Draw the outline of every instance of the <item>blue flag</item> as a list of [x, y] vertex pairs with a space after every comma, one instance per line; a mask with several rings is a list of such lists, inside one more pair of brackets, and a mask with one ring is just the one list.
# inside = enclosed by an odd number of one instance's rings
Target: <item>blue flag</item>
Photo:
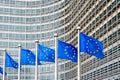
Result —
[[94, 56], [101, 59], [104, 58], [103, 50], [103, 46], [102, 42], [101, 42], [98, 40], [92, 37], [86, 35], [82, 33], [80, 33], [80, 52], [84, 52], [92, 56]]
[[52, 49], [45, 46], [39, 44], [38, 47], [38, 57], [40, 61], [51, 62], [55, 62], [55, 51]]
[[21, 65], [35, 65], [35, 56], [33, 52], [27, 49], [21, 49], [21, 58], [20, 60], [21, 62], [20, 61]]
[[[35, 65], [36, 58], [34, 53], [30, 50], [26, 49], [21, 49], [21, 60], [20, 58], [21, 62], [21, 65]], [[39, 62], [38, 64], [40, 64]]]
[[[3, 69], [4, 68], [0, 67], [0, 73], [3, 74]], [[6, 75], [7, 75], [6, 71], [5, 74]]]
[[59, 40], [58, 41], [58, 58], [63, 59], [72, 60], [70, 61], [77, 62], [77, 48], [72, 45]]
[[18, 63], [9, 56], [7, 52], [6, 54], [6, 58], [5, 62], [6, 60], [5, 65], [6, 67], [10, 67], [13, 68], [18, 69]]

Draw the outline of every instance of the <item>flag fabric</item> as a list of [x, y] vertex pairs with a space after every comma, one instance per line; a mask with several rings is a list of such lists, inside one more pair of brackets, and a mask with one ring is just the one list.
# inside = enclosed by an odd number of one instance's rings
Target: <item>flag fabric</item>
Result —
[[102, 42], [92, 37], [86, 35], [82, 33], [80, 33], [80, 40], [79, 38], [80, 42], [80, 46], [79, 44], [80, 48], [80, 52], [84, 52], [92, 56], [94, 56], [101, 59], [104, 58], [103, 50], [103, 46]]
[[43, 61], [44, 62], [55, 62], [55, 50], [42, 45], [38, 44], [38, 54], [39, 62]]
[[[3, 69], [4, 68], [0, 67], [0, 73], [3, 74]], [[7, 75], [6, 71], [5, 74], [6, 75]]]
[[58, 58], [63, 59], [71, 60], [73, 62], [77, 62], [77, 54], [78, 56], [77, 52], [77, 48], [74, 46], [68, 43], [58, 40]]
[[[34, 53], [30, 50], [26, 49], [21, 49], [21, 60], [20, 58], [21, 63], [20, 61], [21, 65], [35, 65], [36, 58]], [[38, 64], [40, 64], [39, 62]]]
[[7, 52], [6, 55], [5, 66], [8, 67], [18, 69], [18, 63], [13, 59], [11, 59], [13, 58], [9, 56]]

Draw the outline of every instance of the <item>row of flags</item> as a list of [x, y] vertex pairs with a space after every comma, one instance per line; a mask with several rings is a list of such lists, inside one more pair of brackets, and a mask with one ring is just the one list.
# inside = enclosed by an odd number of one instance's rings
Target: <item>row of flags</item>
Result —
[[[92, 37], [86, 35], [82, 33], [80, 33], [80, 46], [79, 44], [80, 48], [80, 52], [83, 52], [88, 54], [92, 56], [94, 56], [101, 59], [104, 58], [103, 50], [103, 46], [102, 42]], [[78, 55], [77, 48], [71, 44], [58, 40], [58, 58], [61, 59], [71, 60], [73, 62], [77, 62], [78, 59], [77, 58]], [[55, 62], [55, 50], [42, 45], [38, 44], [38, 65], [41, 65], [41, 61], [50, 62]], [[28, 49], [23, 49], [22, 47], [21, 51], [20, 62], [21, 65], [35, 65], [36, 60], [36, 56], [35, 55], [32, 51]], [[13, 58], [8, 55], [8, 53], [6, 53], [5, 67], [11, 67], [17, 69], [18, 69], [18, 64]], [[3, 70], [0, 66], [0, 73], [3, 74]]]

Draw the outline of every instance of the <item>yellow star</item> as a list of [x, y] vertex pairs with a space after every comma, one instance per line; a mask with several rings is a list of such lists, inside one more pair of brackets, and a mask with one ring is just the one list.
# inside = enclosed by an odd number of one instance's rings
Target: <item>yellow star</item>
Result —
[[31, 63], [31, 61], [28, 62]]
[[89, 51], [89, 49], [86, 50]]
[[48, 57], [45, 58], [48, 60]]
[[68, 48], [68, 46], [65, 47]]
[[97, 53], [99, 50], [96, 50]]
[[29, 56], [26, 57], [29, 58]]
[[29, 57], [27, 60], [29, 61]]
[[98, 43], [96, 42], [95, 42], [96, 44]]
[[65, 51], [67, 51], [66, 47], [64, 50]]
[[89, 40], [86, 41], [89, 42]]
[[67, 54], [67, 52], [64, 53]]
[[93, 53], [95, 54], [97, 52], [94, 51]]
[[31, 63], [34, 64], [34, 62]]
[[74, 50], [74, 48], [71, 49]]
[[92, 51], [89, 52], [92, 53]]

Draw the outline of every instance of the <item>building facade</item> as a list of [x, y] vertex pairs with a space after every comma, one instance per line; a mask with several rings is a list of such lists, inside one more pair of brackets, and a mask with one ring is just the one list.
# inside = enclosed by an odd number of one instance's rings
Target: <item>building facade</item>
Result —
[[[120, 80], [120, 0], [0, 0], [0, 53], [3, 53], [2, 48], [6, 48], [11, 57], [13, 57], [17, 62], [18, 60], [18, 44], [22, 44], [22, 48], [26, 48], [31, 50], [35, 52], [35, 40], [39, 39], [40, 43], [38, 43], [49, 47], [54, 48], [54, 33], [57, 33], [60, 40], [70, 43], [77, 47], [77, 32], [76, 28], [80, 25], [80, 31], [88, 35], [96, 38], [103, 42], [104, 46], [104, 50], [105, 58], [101, 60], [83, 53], [81, 56], [81, 79], [84, 80]], [[59, 60], [58, 71], [58, 76], [59, 80], [77, 80], [77, 63], [74, 63], [70, 61], [64, 60]], [[43, 64], [38, 66], [38, 79], [41, 80], [54, 80], [54, 63], [49, 63], [43, 62]], [[35, 74], [35, 67], [33, 66], [28, 66], [22, 65], [23, 70], [21, 72], [21, 80], [34, 80]], [[6, 68], [6, 71], [8, 75], [6, 76], [6, 80], [17, 80], [17, 70], [12, 68]], [[0, 54], [0, 64], [2, 67], [3, 61], [3, 56], [4, 55]], [[2, 75], [0, 75], [0, 80], [2, 80]]]

